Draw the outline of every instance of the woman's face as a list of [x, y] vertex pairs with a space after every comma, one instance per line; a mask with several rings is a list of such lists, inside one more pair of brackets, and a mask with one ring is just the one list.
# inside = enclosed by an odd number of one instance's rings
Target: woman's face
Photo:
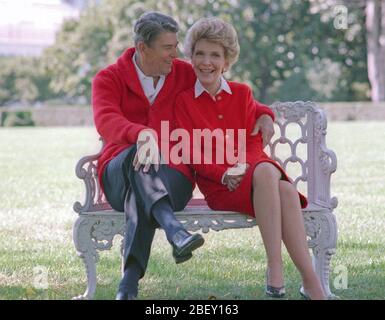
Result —
[[212, 88], [218, 85], [220, 77], [224, 69], [227, 69], [228, 64], [225, 58], [225, 54], [224, 47], [217, 43], [209, 41], [205, 39], [201, 39], [196, 42], [194, 50], [192, 56], [192, 65], [197, 77], [204, 87], [210, 91], [209, 88]]

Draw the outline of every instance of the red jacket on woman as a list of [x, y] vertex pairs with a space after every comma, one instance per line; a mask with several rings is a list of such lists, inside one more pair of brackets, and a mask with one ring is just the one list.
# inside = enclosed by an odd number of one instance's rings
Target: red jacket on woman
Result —
[[[261, 141], [261, 135], [253, 136], [250, 135], [254, 127], [256, 115], [256, 113], [267, 107], [254, 101], [250, 88], [246, 85], [234, 82], [228, 82], [230, 88], [232, 93], [231, 94], [223, 90], [215, 96], [215, 100], [206, 92], [195, 98], [195, 89], [193, 87], [181, 93], [177, 98], [174, 110], [176, 119], [179, 126], [187, 130], [191, 138], [193, 135], [193, 130], [199, 129], [201, 130], [208, 129], [212, 132], [217, 129], [222, 130], [224, 138], [228, 129], [234, 129], [234, 141], [236, 153], [241, 152], [242, 148], [246, 153], [246, 162], [250, 163], [257, 159], [262, 152], [262, 148], [258, 145]], [[222, 177], [225, 171], [234, 165], [226, 160], [224, 156], [224, 162], [220, 163], [216, 160], [217, 151], [226, 154], [228, 138], [226, 141], [225, 146], [219, 145], [219, 150], [216, 143], [212, 143], [211, 156], [213, 160], [210, 164], [204, 164], [202, 159], [208, 155], [203, 155], [205, 151], [202, 143], [202, 150], [198, 150], [202, 156], [201, 164], [194, 164], [191, 157], [190, 164], [199, 176], [205, 179], [209, 179], [217, 183], [221, 183]], [[247, 150], [245, 145], [238, 145], [238, 137], [237, 133], [240, 128], [246, 131], [246, 138]], [[190, 158], [193, 151], [192, 145], [197, 142], [190, 140]]]
[[[269, 162], [278, 168], [281, 172], [283, 180], [291, 181], [284, 170], [263, 151], [263, 145], [261, 133], [255, 136], [250, 135], [254, 127], [256, 115], [267, 107], [255, 102], [250, 89], [247, 85], [234, 82], [228, 82], [231, 94], [222, 89], [213, 99], [206, 91], [196, 98], [194, 86], [179, 94], [174, 107], [176, 120], [179, 126], [187, 130], [189, 136], [193, 138], [193, 131], [197, 129], [220, 130], [232, 129], [236, 132], [240, 129], [246, 130], [246, 139], [237, 143], [238, 139], [234, 139], [235, 150], [238, 150], [238, 155], [241, 150], [245, 150], [245, 161], [250, 165], [240, 183], [234, 191], [230, 191], [222, 183], [222, 178], [226, 170], [234, 165], [228, 161], [220, 163], [215, 159], [216, 151], [220, 148], [225, 151], [229, 139], [225, 138], [226, 143], [224, 147], [212, 142], [212, 163], [189, 164], [197, 172], [196, 179], [198, 186], [204, 195], [209, 207], [215, 210], [235, 211], [254, 216], [254, 210], [252, 200], [252, 179], [255, 166], [262, 162]], [[202, 158], [207, 157], [207, 150], [202, 142], [197, 148]], [[302, 208], [307, 206], [307, 199], [299, 193]], [[197, 142], [190, 138], [190, 146]], [[194, 147], [190, 147], [190, 158]]]

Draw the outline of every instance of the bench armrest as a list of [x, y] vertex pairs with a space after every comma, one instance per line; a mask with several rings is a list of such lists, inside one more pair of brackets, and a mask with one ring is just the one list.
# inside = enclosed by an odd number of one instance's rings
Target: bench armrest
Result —
[[[336, 197], [331, 198], [330, 193], [330, 182], [331, 174], [335, 172], [337, 167], [337, 159], [335, 153], [326, 147], [327, 119], [324, 111], [313, 102], [295, 101], [297, 102], [276, 102], [271, 107], [276, 115], [276, 123], [280, 130], [279, 137], [270, 144], [272, 156], [286, 169], [287, 162], [298, 162], [302, 168], [302, 175], [296, 178], [295, 181], [296, 186], [299, 180], [305, 181], [307, 185], [307, 195], [309, 204], [314, 204], [322, 207], [331, 209], [336, 207], [338, 202]], [[286, 126], [291, 123], [295, 123], [299, 125], [301, 129], [301, 137], [295, 141], [288, 141], [286, 134]], [[291, 147], [291, 156], [286, 159], [279, 159], [275, 153], [275, 149], [278, 143], [289, 143]], [[298, 143], [306, 143], [307, 147], [307, 152], [306, 159], [299, 158], [296, 153]]]
[[96, 154], [83, 157], [78, 162], [75, 169], [76, 176], [84, 182], [85, 186], [85, 202], [83, 206], [79, 201], [74, 203], [73, 207], [74, 211], [78, 213], [96, 211], [105, 210], [109, 210], [112, 208], [107, 201], [104, 194], [101, 189], [99, 184], [97, 172], [97, 160], [101, 154], [102, 150], [103, 150], [104, 142], [102, 138], [100, 138], [102, 145], [100, 152]]

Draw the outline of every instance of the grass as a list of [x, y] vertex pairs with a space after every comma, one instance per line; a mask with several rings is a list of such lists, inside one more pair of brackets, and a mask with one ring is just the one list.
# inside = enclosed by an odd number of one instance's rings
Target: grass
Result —
[[[72, 227], [77, 215], [72, 209], [73, 202], [83, 199], [83, 186], [74, 173], [74, 166], [82, 155], [95, 153], [99, 147], [96, 132], [91, 128], [1, 128], [0, 136], [0, 299], [68, 299], [84, 292], [86, 285], [85, 271], [81, 260], [77, 257], [72, 240]], [[385, 122], [331, 122], [328, 129], [328, 147], [336, 152], [338, 159], [338, 169], [332, 180], [332, 195], [338, 197], [339, 205], [335, 211], [339, 230], [337, 253], [332, 259], [331, 280], [331, 290], [343, 299], [385, 299], [385, 176], [382, 171], [385, 161]], [[162, 232], [157, 232], [147, 273], [141, 282], [139, 299], [265, 299], [263, 290], [265, 263], [265, 255], [260, 235], [257, 228], [240, 230], [230, 230], [217, 233], [212, 231], [205, 235], [206, 245], [194, 254], [194, 259], [182, 265], [175, 265], [171, 256], [171, 250]], [[95, 299], [113, 299], [120, 279], [119, 239], [116, 239], [114, 247], [110, 251], [101, 253], [98, 268], [98, 284]], [[288, 299], [300, 299], [298, 289], [300, 282], [299, 276], [285, 251], [284, 262]], [[46, 268], [48, 289], [36, 289], [36, 284], [41, 274], [38, 267]], [[348, 281], [346, 289], [336, 289], [333, 284], [338, 282], [341, 268], [347, 271]]]

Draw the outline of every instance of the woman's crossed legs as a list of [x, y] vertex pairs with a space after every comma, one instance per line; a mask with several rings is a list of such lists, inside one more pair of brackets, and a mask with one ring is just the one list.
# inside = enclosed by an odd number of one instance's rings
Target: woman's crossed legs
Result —
[[282, 257], [281, 248], [282, 239], [292, 260], [302, 276], [303, 285], [306, 292], [312, 299], [321, 299], [325, 298], [321, 284], [313, 268], [311, 258], [308, 249], [304, 224], [298, 193], [294, 186], [289, 182], [281, 179], [282, 173], [272, 164], [264, 161], [255, 167], [253, 175], [253, 202], [256, 220], [260, 230], [267, 255], [268, 277], [269, 286], [278, 287], [283, 286]]

